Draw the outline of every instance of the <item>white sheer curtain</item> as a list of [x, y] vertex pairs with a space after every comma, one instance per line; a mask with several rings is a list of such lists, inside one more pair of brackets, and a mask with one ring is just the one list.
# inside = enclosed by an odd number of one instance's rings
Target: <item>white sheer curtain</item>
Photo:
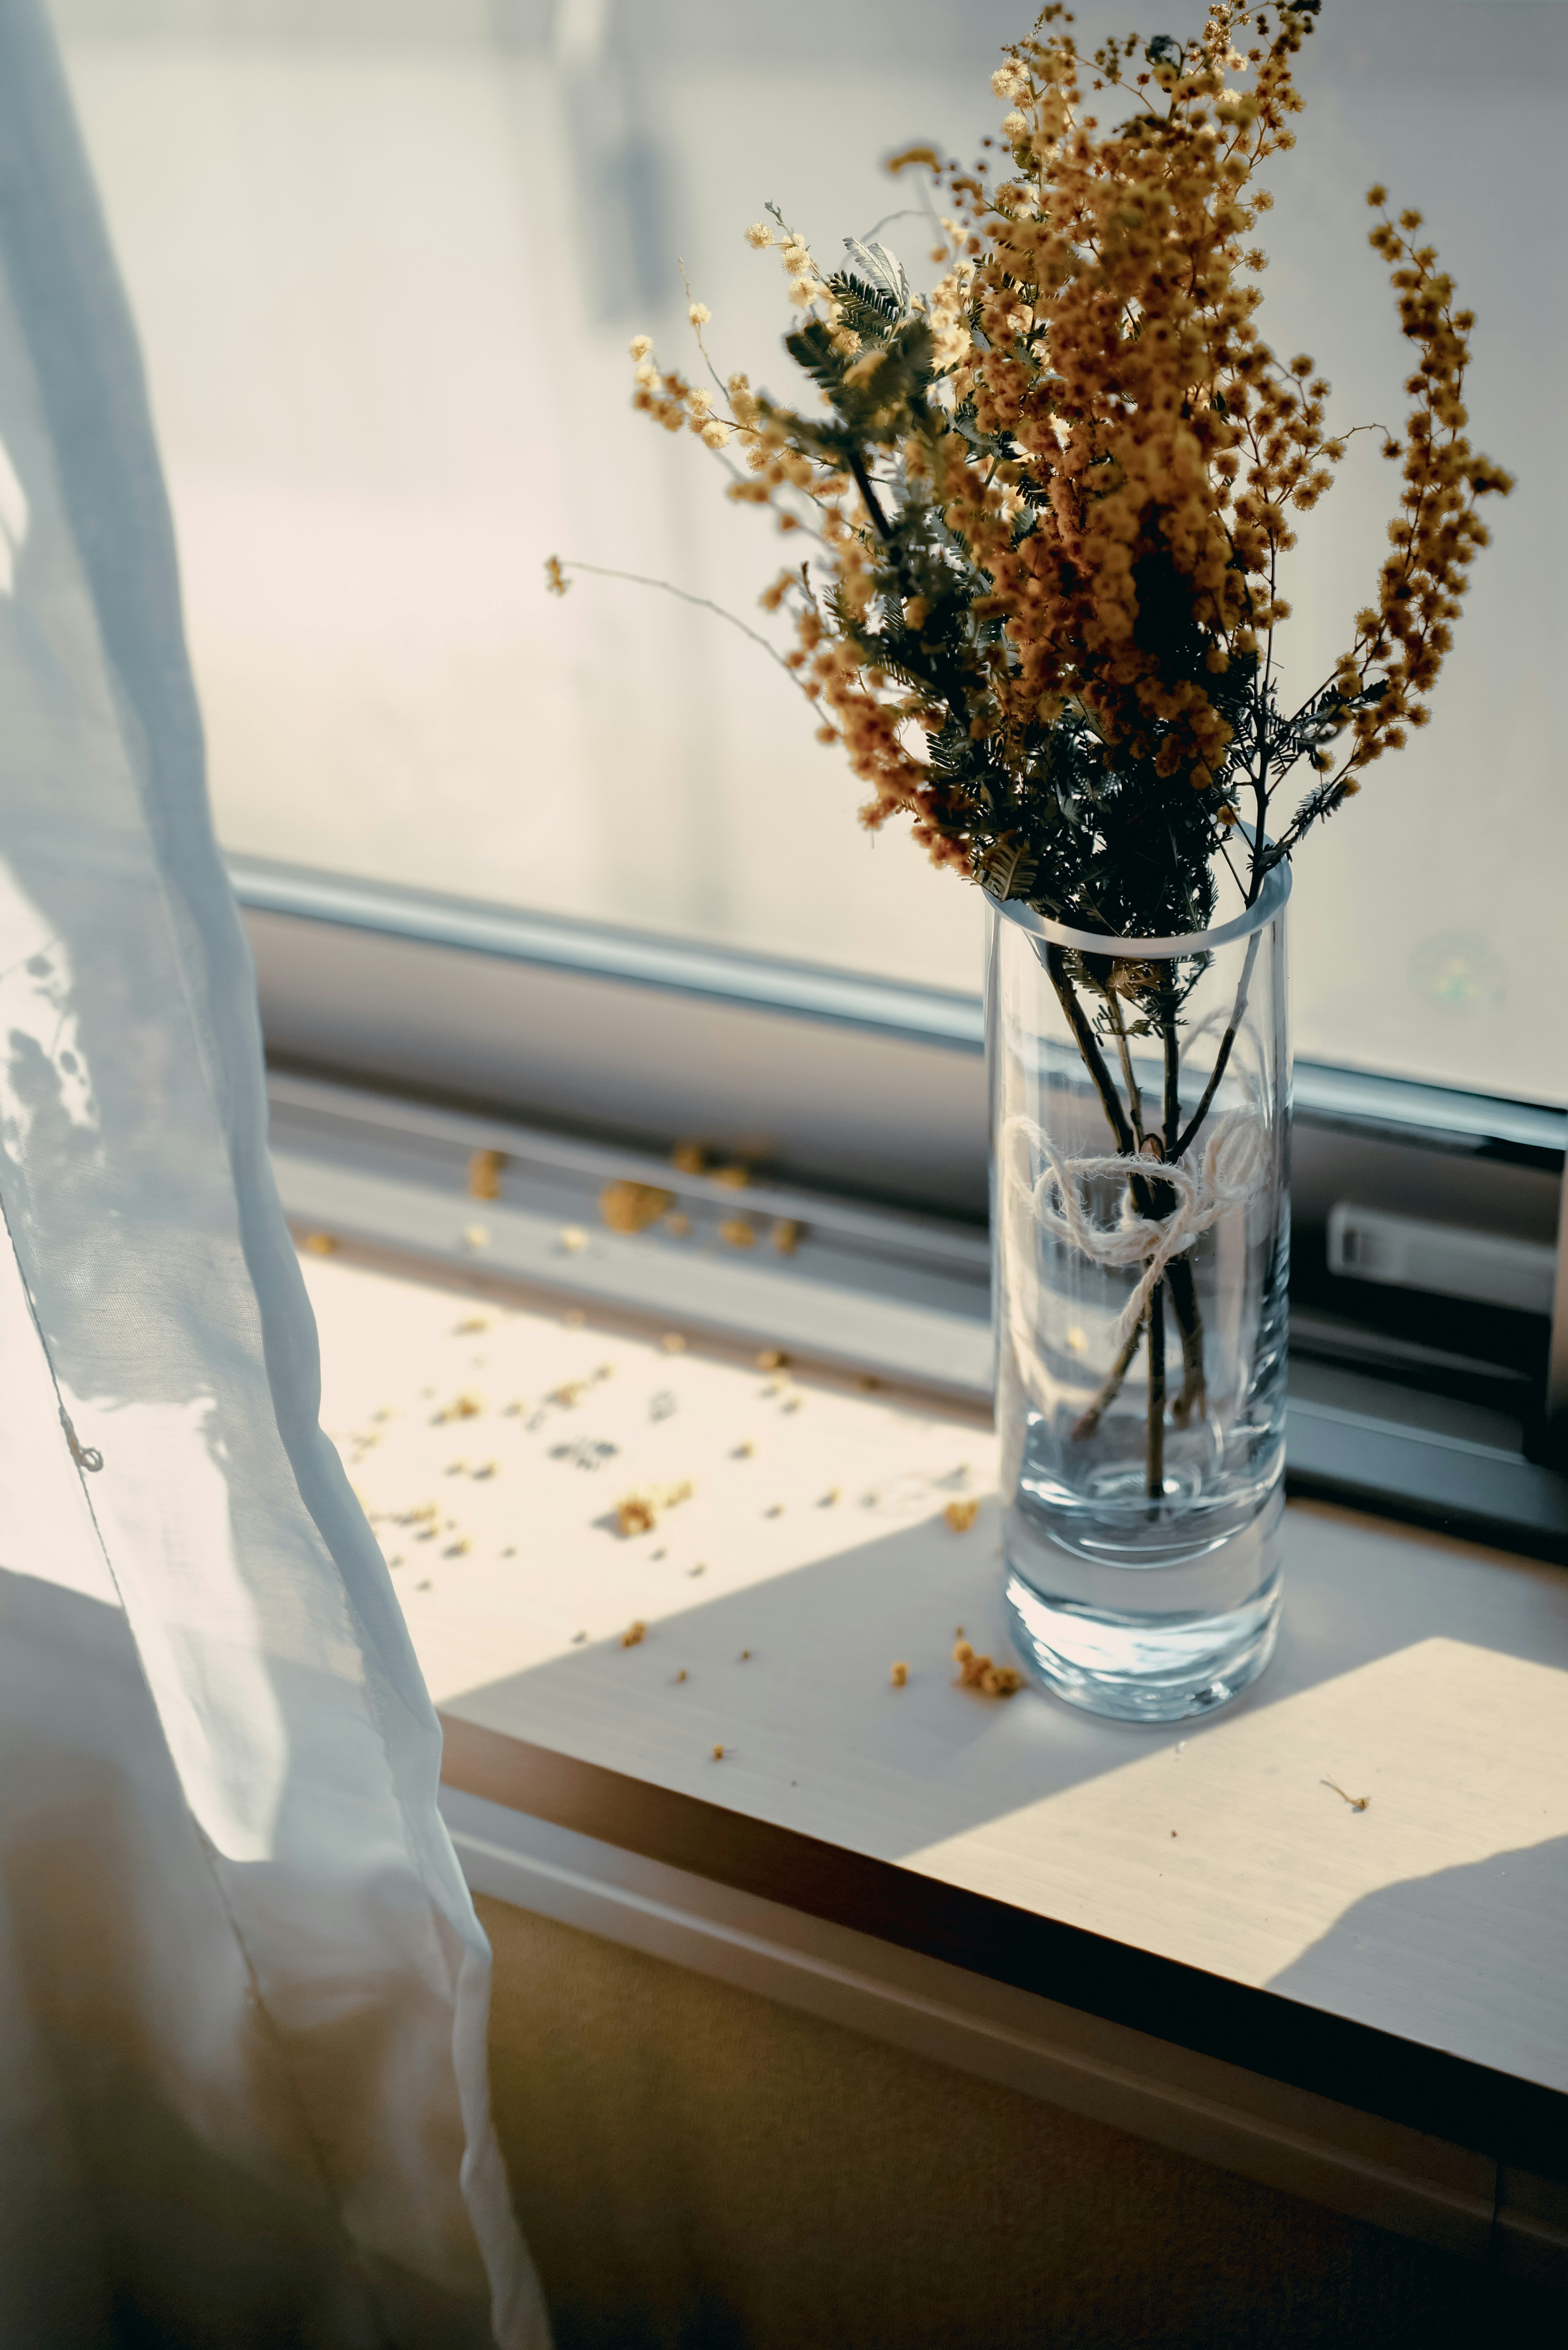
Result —
[[316, 1335], [269, 1174], [251, 969], [211, 832], [171, 534], [137, 351], [47, 32], [34, 0], [0, 0], [0, 2342], [61, 2350], [116, 2345], [544, 2346], [548, 2333], [489, 2124], [484, 2052], [490, 1958], [434, 1805], [439, 1734], [379, 1555], [317, 1419]]

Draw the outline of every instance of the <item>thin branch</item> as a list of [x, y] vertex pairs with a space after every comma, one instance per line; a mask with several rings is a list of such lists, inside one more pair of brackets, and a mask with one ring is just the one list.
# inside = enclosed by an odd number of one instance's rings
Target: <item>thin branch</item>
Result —
[[1244, 907], [1251, 903], [1246, 886], [1241, 880], [1232, 862], [1227, 842], [1222, 838], [1219, 844], [1220, 853], [1241, 898]]
[[1261, 927], [1250, 940], [1241, 979], [1229, 1024], [1221, 1040], [1214, 1066], [1196, 1111], [1179, 1139], [1173, 1157], [1179, 1160], [1203, 1124], [1226, 1070], [1239, 1029], [1246, 1011], [1251, 978], [1262, 938]]
[[1129, 1042], [1119, 999], [1114, 990], [1107, 988], [1106, 995], [1116, 1039], [1118, 1056], [1126, 1087], [1133, 1129], [1140, 1150], [1145, 1140], [1141, 1092], [1132, 1066]]
[[[885, 216], [863, 234], [858, 242], [867, 246], [883, 228], [896, 221], [908, 218], [926, 219], [942, 234], [946, 243], [945, 233], [940, 232], [940, 222], [928, 196], [923, 205], [903, 208]], [[926, 194], [923, 183], [919, 183], [922, 196]]]
[[1102, 1419], [1119, 1393], [1144, 1334], [1146, 1320], [1141, 1316], [1128, 1336], [1096, 1397], [1070, 1430], [1074, 1441], [1085, 1441], [1096, 1433]]
[[[1152, 1219], [1163, 1212], [1155, 1196], [1154, 1170], [1137, 1159], [1135, 1139], [1108, 1068], [1066, 971], [1064, 951], [1053, 942], [1047, 945], [1044, 958], [1046, 968], [1121, 1152], [1133, 1160], [1127, 1180], [1139, 1212]], [[1172, 1260], [1165, 1274], [1181, 1336], [1185, 1379], [1174, 1413], [1178, 1425], [1186, 1426], [1193, 1409], [1202, 1409], [1205, 1394], [1202, 1318], [1190, 1260], [1186, 1254]], [[1123, 1381], [1137, 1338], [1126, 1347], [1097, 1402], [1077, 1425], [1074, 1435], [1090, 1434]], [[1164, 1214], [1170, 1213], [1169, 1187], [1163, 1187]]]
[[1047, 972], [1116, 1138], [1118, 1150], [1131, 1159], [1137, 1159], [1137, 1145], [1098, 1044], [1066, 970], [1064, 950], [1054, 941], [1047, 943], [1045, 957]]
[[847, 456], [848, 465], [873, 524], [885, 544], [890, 542], [890, 532], [877, 500], [864, 459], [857, 451], [850, 451]]
[[722, 619], [762, 649], [810, 703], [803, 682], [773, 644], [722, 605], [682, 589], [668, 581], [566, 558], [562, 558], [559, 567], [562, 572], [581, 573], [658, 589]]
[[1168, 1161], [1175, 1156], [1180, 1124], [1179, 1084], [1179, 1052], [1176, 1021], [1173, 1015], [1161, 1021], [1163, 1056], [1163, 1141], [1164, 1156]]
[[[728, 400], [729, 387], [721, 377], [703, 340], [701, 328], [695, 318], [690, 319], [700, 352], [713, 381]], [[689, 313], [700, 306], [696, 302], [683, 259], [679, 259], [678, 263], [688, 299]]]
[[1184, 1254], [1170, 1261], [1166, 1270], [1166, 1282], [1177, 1316], [1183, 1357], [1183, 1385], [1171, 1410], [1172, 1421], [1179, 1428], [1187, 1428], [1195, 1410], [1201, 1418], [1207, 1400], [1203, 1323], [1190, 1254]]
[[1147, 1422], [1146, 1492], [1150, 1503], [1158, 1503], [1164, 1499], [1164, 1424], [1166, 1403], [1166, 1353], [1163, 1298], [1165, 1284], [1161, 1280], [1153, 1286], [1147, 1308], [1149, 1369]]

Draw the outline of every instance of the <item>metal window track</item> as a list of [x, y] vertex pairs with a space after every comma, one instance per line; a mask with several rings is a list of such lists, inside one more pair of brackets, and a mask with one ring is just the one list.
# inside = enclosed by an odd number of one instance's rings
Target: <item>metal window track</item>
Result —
[[236, 899], [248, 910], [329, 923], [412, 942], [450, 948], [587, 977], [640, 984], [766, 1012], [822, 1020], [973, 1053], [984, 1051], [983, 1016], [979, 996], [921, 987], [529, 910], [421, 892], [232, 855], [226, 860]]
[[[788, 1281], [754, 1284], [732, 1263], [722, 1278], [705, 1264], [695, 1286], [711, 1324], [731, 1326], [742, 1312], [804, 1314], [803, 1277], [814, 1269], [826, 1293], [847, 1286], [852, 1302], [810, 1314], [824, 1359], [900, 1357], [911, 1376], [948, 1392], [979, 1395], [989, 1384], [989, 1354], [967, 1311], [944, 1337], [950, 1298], [929, 1287], [977, 1237], [944, 1216], [886, 1215], [887, 1248], [872, 1238], [878, 1213], [826, 1196], [836, 1181], [886, 1195], [917, 1185], [922, 1200], [973, 1216], [984, 1204], [979, 998], [235, 856], [230, 873], [258, 943], [268, 1043], [294, 1063], [405, 1095], [435, 1092], [514, 1107], [514, 1137], [542, 1112], [579, 1128], [609, 1117], [622, 1132], [779, 1130], [784, 1161], [813, 1192], [805, 1204], [781, 1187], [752, 1194], [753, 1209], [809, 1224], [814, 1243]], [[1395, 1144], [1496, 1162], [1499, 1182], [1514, 1168], [1560, 1175], [1568, 1141], [1568, 1110], [1305, 1061], [1296, 1064], [1295, 1106], [1304, 1129], [1347, 1136], [1353, 1149]], [[570, 1286], [621, 1301], [649, 1313], [674, 1310], [682, 1285], [646, 1244], [623, 1260], [607, 1238], [573, 1267]], [[1560, 1247], [1546, 1416], [1568, 1461], [1568, 1248]], [[521, 1278], [560, 1284], [565, 1272], [546, 1233], [508, 1225]], [[556, 1144], [555, 1194], [586, 1184], [593, 1146]], [[1531, 1475], [1516, 1523], [1535, 1541], [1542, 1503]], [[918, 1273], [909, 1294], [888, 1295], [888, 1261]], [[845, 1253], [884, 1272], [880, 1287], [852, 1279]], [[529, 1161], [543, 1180], [552, 1139], [535, 1134]], [[1493, 1494], [1480, 1518], [1514, 1524]], [[329, 1221], [318, 1168], [312, 1212]]]
[[[911, 1384], [969, 1405], [990, 1396], [989, 1246], [984, 1233], [952, 1222], [760, 1184], [737, 1189], [711, 1176], [683, 1174], [653, 1155], [578, 1142], [493, 1118], [409, 1104], [293, 1074], [271, 1074], [273, 1157], [286, 1211], [296, 1228], [421, 1261], [476, 1280], [555, 1293], [611, 1315], [648, 1321], [725, 1345], [773, 1346], [830, 1367]], [[598, 1203], [605, 1185], [620, 1180], [659, 1189], [690, 1229], [672, 1232], [666, 1217], [635, 1235], [606, 1229]], [[478, 1150], [502, 1154], [496, 1199], [477, 1201], [468, 1188], [470, 1156]]]
[[[242, 908], [599, 979], [634, 983], [795, 1018], [808, 1018], [976, 1055], [984, 1049], [983, 1011], [980, 996], [922, 987], [585, 921], [305, 869], [253, 857], [231, 854], [226, 863]], [[1307, 1061], [1295, 1063], [1294, 1102], [1298, 1113], [1319, 1122], [1415, 1135], [1464, 1148], [1504, 1147], [1562, 1159], [1568, 1146], [1568, 1110]]]

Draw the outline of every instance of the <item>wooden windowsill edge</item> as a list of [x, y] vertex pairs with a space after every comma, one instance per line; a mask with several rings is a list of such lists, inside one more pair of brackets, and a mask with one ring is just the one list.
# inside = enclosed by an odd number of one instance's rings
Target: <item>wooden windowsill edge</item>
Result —
[[896, 1946], [1418, 2132], [1483, 2151], [1499, 2163], [1556, 2178], [1568, 2170], [1568, 2095], [1257, 1987], [994, 1899], [940, 1879], [468, 1721], [443, 1711], [443, 1783], [451, 1788], [646, 1859]]

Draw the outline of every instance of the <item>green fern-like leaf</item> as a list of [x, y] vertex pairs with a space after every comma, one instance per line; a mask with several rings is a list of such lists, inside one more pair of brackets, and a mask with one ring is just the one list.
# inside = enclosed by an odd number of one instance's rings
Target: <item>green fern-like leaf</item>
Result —
[[841, 390], [849, 361], [833, 347], [828, 328], [820, 319], [813, 318], [784, 338], [786, 351], [820, 388], [832, 398]]
[[878, 288], [848, 273], [837, 273], [830, 281], [830, 289], [838, 307], [840, 324], [854, 332], [865, 346], [883, 347], [903, 320], [904, 306], [891, 291]]
[[1000, 900], [1027, 897], [1035, 886], [1036, 866], [1026, 842], [1017, 834], [1006, 836], [985, 849], [978, 862], [978, 874], [989, 894]]

